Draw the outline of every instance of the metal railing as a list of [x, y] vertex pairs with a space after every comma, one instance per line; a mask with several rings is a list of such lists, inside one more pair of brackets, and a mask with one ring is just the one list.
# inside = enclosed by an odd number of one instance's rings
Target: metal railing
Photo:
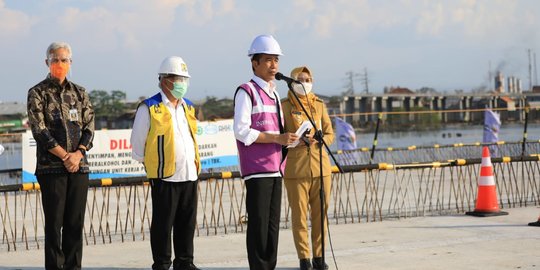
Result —
[[[411, 145], [407, 147], [393, 148], [377, 148], [374, 153], [373, 162], [409, 163], [418, 162], [443, 161], [461, 158], [464, 159], [477, 157], [482, 151], [482, 146], [489, 146], [492, 157], [515, 156], [528, 155], [536, 153], [540, 153], [540, 141], [529, 141], [524, 144], [521, 142], [506, 142], [502, 141], [495, 143], [459, 143], [446, 145], [420, 146]], [[369, 163], [370, 159], [371, 149], [365, 147], [352, 150], [335, 151], [334, 154], [340, 164], [347, 165], [357, 165]]]
[[[428, 215], [442, 215], [473, 210], [476, 197], [477, 183], [481, 159], [459, 159], [441, 162], [396, 164], [382, 163], [363, 165], [343, 166], [344, 173], [334, 173], [332, 177], [331, 201], [328, 210], [329, 222], [335, 224], [379, 221], [390, 218], [403, 218]], [[89, 188], [84, 231], [84, 238], [87, 245], [103, 244], [115, 242], [148, 240], [151, 217], [151, 204], [150, 187], [144, 178], [116, 178], [92, 181]], [[245, 194], [244, 181], [240, 180], [238, 172], [201, 174], [198, 189], [197, 236], [243, 232], [246, 228]], [[0, 187], [0, 212], [2, 240], [0, 244], [0, 251], [11, 251], [43, 248], [44, 222], [39, 185], [35, 183]], [[508, 208], [540, 204], [540, 155], [492, 158], [500, 208]], [[286, 228], [290, 226], [290, 215], [285, 188], [283, 190], [281, 227]]]

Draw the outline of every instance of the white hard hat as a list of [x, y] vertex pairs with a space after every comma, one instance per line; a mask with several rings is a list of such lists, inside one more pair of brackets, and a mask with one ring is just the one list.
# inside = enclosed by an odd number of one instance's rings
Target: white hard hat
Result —
[[283, 55], [280, 46], [273, 36], [269, 35], [258, 35], [253, 41], [249, 50], [248, 51], [248, 56], [252, 56], [255, 54], [262, 54], [279, 55]]
[[188, 69], [186, 64], [181, 57], [175, 56], [171, 56], [164, 59], [161, 64], [158, 73], [160, 75], [164, 75], [168, 74], [177, 75], [190, 78], [190, 76], [188, 72]]

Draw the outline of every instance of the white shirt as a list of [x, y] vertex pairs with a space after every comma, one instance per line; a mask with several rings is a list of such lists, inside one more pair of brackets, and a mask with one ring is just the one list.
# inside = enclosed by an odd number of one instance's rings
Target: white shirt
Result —
[[[171, 114], [174, 131], [175, 163], [176, 170], [173, 176], [162, 180], [173, 182], [195, 181], [198, 177], [197, 169], [195, 163], [195, 148], [193, 139], [191, 135], [187, 119], [182, 104], [179, 102], [176, 108], [174, 106], [163, 92], [160, 92], [164, 104], [169, 110]], [[139, 107], [136, 113], [131, 136], [132, 154], [132, 158], [140, 162], [144, 162], [145, 145], [150, 126], [150, 116], [147, 105], [143, 102]], [[183, 98], [180, 102], [184, 102]]]
[[[245, 144], [245, 146], [249, 146], [255, 142], [261, 132], [251, 128], [251, 121], [252, 103], [249, 95], [246, 91], [238, 90], [235, 96], [234, 119], [233, 128], [236, 139]], [[256, 76], [251, 79], [274, 100], [274, 94], [276, 95], [280, 110], [280, 115], [282, 115], [280, 99], [279, 95], [273, 82], [267, 82]], [[274, 173], [265, 173], [249, 175], [243, 179], [246, 180], [253, 178], [270, 177], [280, 177], [282, 176], [280, 172]]]

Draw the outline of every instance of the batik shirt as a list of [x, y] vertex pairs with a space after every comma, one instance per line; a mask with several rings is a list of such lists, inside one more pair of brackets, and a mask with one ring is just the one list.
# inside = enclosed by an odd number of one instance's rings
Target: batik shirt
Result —
[[[94, 133], [94, 112], [90, 102], [89, 96], [83, 87], [71, 82], [66, 79], [61, 86], [57, 80], [51, 78], [50, 74], [46, 79], [42, 81], [28, 91], [28, 119], [37, 147], [36, 156], [37, 154], [36, 174], [68, 173], [61, 159], [48, 151], [49, 150], [59, 145], [67, 151], [70, 152], [76, 151], [79, 145], [85, 146], [87, 150], [91, 149]], [[81, 160], [79, 173], [89, 173], [89, 168], [86, 157]]]

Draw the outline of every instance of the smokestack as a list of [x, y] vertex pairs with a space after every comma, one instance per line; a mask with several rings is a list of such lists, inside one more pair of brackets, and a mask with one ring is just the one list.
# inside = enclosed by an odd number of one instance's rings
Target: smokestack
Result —
[[507, 79], [508, 91], [508, 93], [514, 93], [514, 78], [513, 76], [509, 76]]
[[501, 72], [499, 70], [495, 78], [495, 91], [499, 93], [505, 92], [504, 91], [504, 78]]

